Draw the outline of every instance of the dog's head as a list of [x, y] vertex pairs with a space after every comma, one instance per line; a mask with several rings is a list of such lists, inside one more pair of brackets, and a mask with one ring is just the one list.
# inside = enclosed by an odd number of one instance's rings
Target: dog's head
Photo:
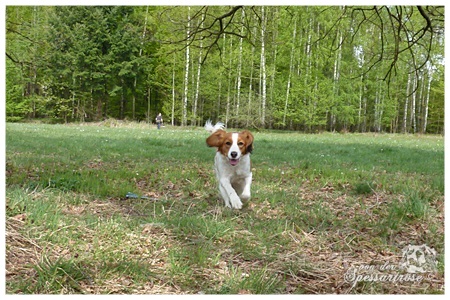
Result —
[[227, 158], [232, 166], [234, 166], [238, 164], [241, 157], [247, 154], [252, 152], [253, 148], [253, 136], [250, 131], [246, 130], [238, 133], [228, 133], [223, 130], [218, 130], [207, 138], [206, 142], [209, 147], [217, 147], [219, 152]]

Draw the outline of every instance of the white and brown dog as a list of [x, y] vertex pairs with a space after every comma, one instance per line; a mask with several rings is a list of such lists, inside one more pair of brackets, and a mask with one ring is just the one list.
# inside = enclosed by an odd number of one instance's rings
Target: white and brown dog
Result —
[[217, 147], [217, 152], [215, 156], [215, 171], [219, 186], [220, 194], [224, 201], [226, 206], [237, 209], [242, 209], [242, 200], [248, 200], [250, 197], [250, 190], [252, 178], [250, 155], [253, 149], [253, 135], [247, 130], [238, 133], [234, 132], [229, 132], [224, 131], [224, 123], [218, 122], [214, 127], [211, 122], [207, 121], [205, 125], [205, 129], [212, 133], [206, 140], [208, 147]]

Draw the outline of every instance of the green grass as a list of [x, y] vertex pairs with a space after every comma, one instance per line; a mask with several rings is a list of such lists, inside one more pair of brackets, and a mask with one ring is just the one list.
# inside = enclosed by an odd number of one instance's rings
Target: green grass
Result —
[[[190, 293], [227, 294], [346, 293], [442, 293], [444, 272], [444, 139], [440, 136], [387, 135], [381, 134], [322, 134], [310, 135], [293, 132], [255, 132], [255, 147], [252, 157], [253, 179], [252, 198], [241, 211], [227, 209], [219, 199], [213, 169], [214, 150], [207, 147], [204, 141], [208, 135], [202, 128], [164, 128], [160, 130], [143, 124], [123, 123], [114, 128], [97, 124], [50, 125], [36, 124], [6, 124], [6, 223], [7, 227], [6, 290], [9, 294], [23, 293], [170, 294]], [[438, 251], [439, 270], [420, 283], [395, 285], [391, 283], [361, 282], [353, 288], [343, 278], [349, 267], [365, 264], [397, 263], [403, 247], [409, 244], [420, 245], [424, 243]], [[126, 199], [128, 191], [148, 198]]]

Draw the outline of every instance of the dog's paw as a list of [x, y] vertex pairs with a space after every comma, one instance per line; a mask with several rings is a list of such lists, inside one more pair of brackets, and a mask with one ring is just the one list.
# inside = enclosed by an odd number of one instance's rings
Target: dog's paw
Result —
[[242, 193], [244, 194], [240, 195], [241, 200], [246, 201], [250, 199], [251, 197], [251, 195], [246, 193]]
[[231, 199], [231, 204], [232, 208], [239, 209], [241, 209], [243, 204], [242, 203], [238, 197], [234, 198]]
[[233, 208], [236, 209], [242, 209], [243, 204], [242, 203], [240, 200], [239, 202], [232, 205]]

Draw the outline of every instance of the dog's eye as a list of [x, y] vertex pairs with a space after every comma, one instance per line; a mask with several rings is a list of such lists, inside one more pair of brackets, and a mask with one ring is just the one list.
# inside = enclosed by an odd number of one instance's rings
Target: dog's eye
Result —
[[243, 142], [239, 142], [238, 145], [239, 147], [244, 145], [244, 143]]
[[226, 141], [226, 145], [231, 146], [232, 144], [232, 143], [228, 141], [227, 143]]

